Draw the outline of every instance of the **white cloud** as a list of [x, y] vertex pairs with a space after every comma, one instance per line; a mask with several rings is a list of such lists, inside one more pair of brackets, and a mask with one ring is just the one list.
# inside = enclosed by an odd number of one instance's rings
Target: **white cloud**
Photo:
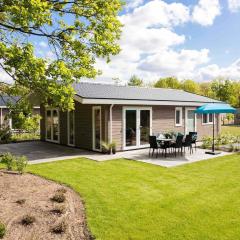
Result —
[[189, 8], [181, 3], [174, 3], [168, 4], [163, 1], [159, 0], [150, 1], [144, 5], [134, 9], [133, 12], [127, 14], [120, 17], [121, 22], [127, 26], [131, 25], [135, 26], [148, 27], [162, 27], [160, 26], [167, 27], [174, 26], [185, 23], [189, 20]]
[[194, 71], [197, 66], [201, 64], [208, 63], [209, 59], [208, 55], [209, 51], [208, 49], [203, 49], [199, 51], [195, 50], [186, 50], [184, 49], [179, 52], [173, 51], [172, 50], [166, 51], [149, 56], [140, 63], [139, 68], [143, 70], [156, 72], [160, 75], [162, 73], [164, 73], [164, 75], [172, 75], [174, 72], [176, 76], [180, 78], [185, 78], [189, 76], [189, 72], [190, 72]]
[[212, 25], [216, 17], [221, 14], [221, 9], [220, 5], [219, 0], [200, 0], [198, 4], [193, 8], [192, 16], [192, 20], [197, 23], [202, 24], [200, 25], [207, 26]]
[[230, 11], [235, 12], [239, 11], [240, 9], [240, 0], [228, 0], [228, 6]]
[[205, 81], [210, 80], [217, 77], [222, 76], [231, 79], [239, 80], [240, 78], [240, 59], [238, 59], [230, 65], [226, 67], [220, 67], [216, 64], [212, 64], [205, 67], [200, 68], [196, 74], [196, 78], [201, 81]]
[[107, 65], [103, 60], [98, 59], [96, 64], [97, 68], [101, 69], [103, 73], [98, 79], [102, 81], [107, 81], [118, 78], [126, 83], [134, 73], [147, 81], [152, 81], [165, 76], [176, 76], [180, 78], [201, 78], [207, 70], [203, 68], [204, 64], [208, 64], [210, 60], [209, 54], [209, 50], [205, 48], [199, 50], [193, 49], [185, 49], [182, 45], [187, 41], [191, 41], [191, 37], [176, 33], [175, 27], [183, 25], [190, 22], [195, 22], [205, 26], [212, 24], [216, 16], [220, 14], [220, 6], [218, 0], [200, 0], [196, 6], [192, 8], [181, 3], [170, 3], [160, 0], [152, 0], [145, 3], [142, 1], [128, 1], [128, 3], [137, 6], [118, 18], [124, 25], [121, 38], [119, 42], [122, 50], [120, 54], [113, 57], [111, 62]]

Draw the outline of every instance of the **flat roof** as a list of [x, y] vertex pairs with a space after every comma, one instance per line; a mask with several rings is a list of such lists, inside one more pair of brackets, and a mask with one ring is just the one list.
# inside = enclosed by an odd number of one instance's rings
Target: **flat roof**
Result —
[[220, 101], [199, 95], [176, 89], [158, 88], [138, 87], [126, 86], [122, 86], [106, 84], [94, 83], [84, 82], [80, 82], [82, 83], [77, 83], [73, 85], [77, 96], [84, 99], [115, 100], [123, 100], [135, 101], [137, 104], [137, 101], [151, 101], [162, 102], [160, 101], [169, 102], [177, 102], [200, 103], [222, 103]]

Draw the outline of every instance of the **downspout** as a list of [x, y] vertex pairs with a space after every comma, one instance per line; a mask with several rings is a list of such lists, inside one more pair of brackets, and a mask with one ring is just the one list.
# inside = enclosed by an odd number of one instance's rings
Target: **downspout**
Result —
[[114, 104], [111, 104], [110, 107], [109, 111], [110, 109], [109, 114], [109, 143], [112, 143], [112, 110], [114, 106]]

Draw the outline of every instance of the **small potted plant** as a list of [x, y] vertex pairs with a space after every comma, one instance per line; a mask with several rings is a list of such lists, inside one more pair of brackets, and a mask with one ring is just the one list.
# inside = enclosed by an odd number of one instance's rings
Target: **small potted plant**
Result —
[[117, 143], [113, 142], [111, 144], [111, 150], [112, 154], [116, 154], [116, 144]]
[[105, 154], [110, 154], [111, 152], [111, 147], [109, 143], [103, 141], [101, 144], [102, 146], [102, 152]]

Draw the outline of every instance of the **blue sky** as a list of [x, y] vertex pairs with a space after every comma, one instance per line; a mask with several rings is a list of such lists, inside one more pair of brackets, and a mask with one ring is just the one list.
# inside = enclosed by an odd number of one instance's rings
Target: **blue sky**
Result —
[[120, 43], [122, 51], [119, 56], [113, 58], [112, 62], [107, 66], [104, 61], [99, 60], [97, 66], [103, 70], [103, 75], [98, 79], [110, 82], [112, 78], [118, 78], [125, 83], [134, 73], [146, 81], [154, 81], [161, 77], [170, 76], [175, 76], [181, 79], [190, 78], [199, 81], [208, 81], [219, 76], [235, 79], [239, 79], [240, 73], [240, 49], [239, 45], [240, 41], [240, 0], [186, 0], [182, 1], [166, 0], [127, 0], [127, 4], [120, 15], [120, 19], [124, 24], [123, 33]]
[[[119, 42], [122, 50], [118, 56], [112, 57], [111, 61], [108, 65], [103, 59], [97, 59], [96, 64], [96, 68], [102, 71], [102, 75], [96, 79], [102, 82], [110, 82], [114, 79], [118, 79], [123, 82], [127, 82], [132, 75], [137, 75], [146, 82], [150, 82], [155, 81], [162, 77], [174, 76], [180, 79], [192, 79], [198, 81], [208, 81], [219, 76], [240, 80], [240, 0], [129, 0], [125, 0], [127, 3], [123, 10], [119, 15], [119, 19], [124, 25], [121, 38]], [[44, 39], [33, 39], [36, 49], [36, 55], [43, 57], [53, 58], [54, 56]]]
[[[188, 48], [199, 49], [206, 47], [210, 49], [211, 55], [211, 63], [215, 63], [220, 65], [222, 67], [226, 67], [234, 61], [240, 57], [240, 49], [239, 45], [240, 41], [240, 12], [233, 12], [229, 11], [228, 6], [227, 0], [221, 0], [221, 14], [214, 21], [213, 25], [206, 27], [190, 23], [179, 27], [175, 29], [178, 34], [183, 34], [191, 38], [185, 42], [184, 47]], [[192, 3], [196, 3], [199, 1], [177, 1], [187, 4]]]

